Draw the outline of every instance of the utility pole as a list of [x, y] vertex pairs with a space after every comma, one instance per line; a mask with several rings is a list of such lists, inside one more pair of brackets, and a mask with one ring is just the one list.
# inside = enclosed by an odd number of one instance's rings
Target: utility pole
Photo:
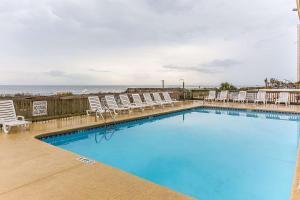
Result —
[[183, 96], [183, 100], [185, 100], [185, 84], [184, 79], [180, 79], [179, 81], [183, 81], [182, 82]]

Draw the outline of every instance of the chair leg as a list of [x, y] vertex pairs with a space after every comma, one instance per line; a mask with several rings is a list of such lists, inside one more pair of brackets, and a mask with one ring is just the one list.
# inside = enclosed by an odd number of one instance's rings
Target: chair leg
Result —
[[10, 130], [11, 128], [11, 127], [4, 124], [5, 125], [2, 125], [3, 132], [7, 134]]

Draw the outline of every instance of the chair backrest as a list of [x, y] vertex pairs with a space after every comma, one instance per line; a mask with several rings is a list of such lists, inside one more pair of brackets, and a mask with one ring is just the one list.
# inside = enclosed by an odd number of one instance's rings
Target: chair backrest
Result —
[[130, 100], [127, 94], [120, 94], [119, 96], [122, 104], [125, 106], [130, 106], [131, 104]]
[[103, 109], [102, 107], [98, 96], [89, 96], [88, 99], [90, 107], [91, 110], [94, 111], [102, 111]]
[[17, 120], [16, 114], [13, 102], [12, 100], [3, 100], [5, 101], [0, 101], [0, 123], [1, 121], [5, 122], [8, 122]]
[[261, 101], [265, 101], [266, 99], [266, 91], [258, 91], [257, 96], [257, 98], [256, 99]]
[[146, 103], [151, 104], [153, 104], [154, 103], [150, 94], [151, 93], [143, 93], [144, 98], [146, 102]]
[[134, 103], [138, 106], [142, 106], [143, 104], [143, 103], [139, 94], [132, 94], [132, 96]]
[[216, 91], [212, 90], [213, 91], [209, 91], [209, 93], [208, 98], [212, 99], [216, 98]]
[[220, 99], [227, 99], [228, 95], [228, 91], [226, 90], [222, 90], [224, 91], [221, 91], [220, 95]]
[[162, 95], [163, 93], [164, 100], [168, 102], [172, 102], [172, 100], [169, 93], [167, 92], [163, 92]]
[[154, 100], [157, 102], [162, 102], [162, 100], [159, 93], [158, 92], [154, 92], [156, 93], [153, 93]]
[[238, 95], [238, 100], [246, 100], [247, 92], [245, 91], [240, 91]]
[[105, 98], [106, 103], [109, 109], [117, 109], [118, 107], [117, 103], [113, 95], [106, 95]]
[[279, 95], [279, 99], [288, 101], [289, 96], [289, 92], [280, 92]]

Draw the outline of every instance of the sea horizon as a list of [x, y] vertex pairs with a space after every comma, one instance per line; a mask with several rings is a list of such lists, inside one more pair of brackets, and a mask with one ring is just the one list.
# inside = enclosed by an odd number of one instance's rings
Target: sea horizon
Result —
[[[161, 88], [163, 85], [115, 85], [110, 85], [0, 85], [0, 95], [14, 95], [18, 94], [35, 95], [42, 95], [47, 96], [54, 95], [58, 93], [62, 93], [83, 94], [93, 93], [120, 92], [125, 92], [129, 88]], [[188, 89], [197, 88], [211, 88], [218, 87], [218, 85], [187, 85], [184, 87]], [[165, 85], [165, 88], [180, 88], [183, 86], [178, 84], [179, 85]], [[240, 87], [254, 87], [249, 85], [247, 86], [237, 86]]]

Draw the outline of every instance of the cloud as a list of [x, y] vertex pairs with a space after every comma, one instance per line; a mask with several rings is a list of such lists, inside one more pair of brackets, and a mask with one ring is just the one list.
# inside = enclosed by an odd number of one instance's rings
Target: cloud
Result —
[[224, 60], [214, 59], [216, 60], [212, 60], [211, 62], [200, 64], [200, 66], [205, 67], [221, 67], [226, 68], [235, 66], [239, 64], [241, 64], [241, 62], [236, 60], [230, 59], [222, 59]]
[[[42, 73], [42, 75], [45, 75], [51, 78], [52, 79], [64, 81], [67, 81], [69, 83], [74, 83], [74, 81], [85, 82], [90, 83], [88, 82], [93, 81], [93, 77], [87, 74], [83, 73], [69, 73], [64, 71], [58, 70], [52, 70]], [[70, 81], [72, 82], [69, 82]]]
[[175, 65], [164, 65], [163, 68], [170, 71], [177, 71], [181, 72], [192, 71], [202, 73], [212, 74], [224, 72], [225, 69], [233, 67], [241, 63], [241, 62], [231, 59], [227, 59], [221, 60], [217, 59], [215, 60], [210, 61], [212, 62], [204, 63], [200, 64], [191, 66]]
[[109, 70], [102, 70], [91, 68], [89, 69], [88, 70], [88, 71], [93, 72], [101, 73], [112, 72]]
[[68, 76], [64, 71], [56, 70], [51, 70], [44, 73], [45, 74], [49, 76], [56, 77], [63, 77]]

